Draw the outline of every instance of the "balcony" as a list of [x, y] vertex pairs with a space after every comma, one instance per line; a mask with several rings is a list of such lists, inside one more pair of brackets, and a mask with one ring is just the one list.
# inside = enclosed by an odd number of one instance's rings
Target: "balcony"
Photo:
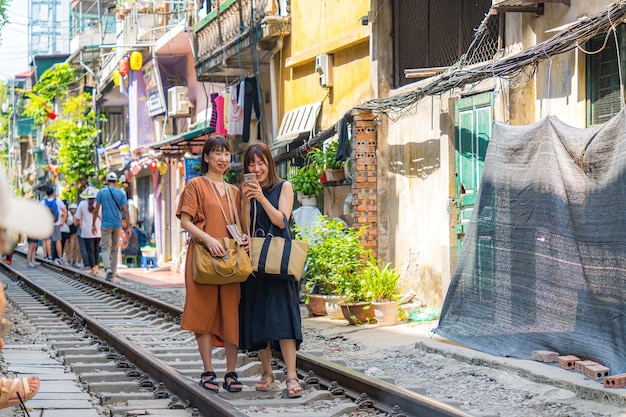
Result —
[[188, 9], [194, 5], [187, 0], [153, 0], [147, 1], [124, 2], [117, 5], [115, 11], [115, 15], [118, 23], [121, 27], [123, 38], [120, 44], [127, 45], [131, 45], [145, 43], [153, 43], [166, 33], [173, 27], [182, 23], [191, 25], [191, 18], [193, 15], [193, 10]]
[[500, 13], [507, 12], [532, 12], [541, 15], [544, 13], [544, 3], [560, 3], [566, 6], [570, 6], [570, 0], [543, 0], [539, 1], [525, 0], [492, 0], [492, 10]]
[[[267, 62], [271, 55], [271, 50], [276, 44], [278, 39], [290, 34], [290, 18], [283, 13], [271, 8], [272, 2], [265, 0], [227, 0], [216, 2], [217, 6], [194, 26], [197, 53], [195, 65], [199, 81], [215, 81], [221, 77], [241, 76]], [[249, 47], [258, 48], [258, 55], [253, 62]]]

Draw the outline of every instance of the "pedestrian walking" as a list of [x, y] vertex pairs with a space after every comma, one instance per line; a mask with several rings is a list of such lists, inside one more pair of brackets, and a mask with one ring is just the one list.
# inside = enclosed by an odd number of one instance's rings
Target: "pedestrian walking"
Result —
[[[302, 341], [301, 319], [299, 301], [299, 283], [291, 276], [270, 275], [256, 272], [254, 276], [241, 284], [242, 291], [240, 305], [240, 349], [258, 351], [262, 367], [261, 380], [254, 385], [257, 391], [268, 391], [276, 386], [275, 379], [271, 363], [271, 348], [281, 351], [287, 369], [286, 378], [287, 395], [291, 398], [300, 397], [303, 391], [298, 379], [296, 367], [296, 353]], [[279, 179], [270, 149], [264, 143], [257, 143], [249, 146], [244, 154], [244, 172], [255, 174], [256, 179], [244, 181], [242, 185], [244, 230], [255, 220], [251, 236], [263, 237], [271, 233], [275, 236], [285, 237], [284, 233], [290, 233], [285, 228], [284, 217], [290, 220], [294, 199], [294, 193], [291, 183]]]
[[85, 254], [83, 258], [83, 264], [90, 269], [92, 275], [99, 276], [98, 259], [100, 250], [101, 230], [101, 210], [96, 211], [96, 204], [95, 200], [97, 195], [97, 190], [93, 187], [89, 186], [81, 195], [82, 200], [79, 204], [76, 214], [76, 218], [79, 222], [79, 227], [81, 238], [85, 246]]
[[[19, 238], [19, 233], [23, 233], [35, 239], [46, 239], [52, 234], [54, 229], [53, 218], [48, 209], [33, 201], [25, 199], [12, 197], [8, 185], [9, 183], [2, 163], [0, 163], [0, 253], [10, 253]], [[18, 405], [33, 398], [40, 388], [40, 379], [36, 376], [19, 378], [0, 378], [0, 409]], [[2, 318], [7, 305], [4, 287], [0, 284], [0, 323], [4, 329], [8, 329], [11, 324]], [[0, 350], [5, 346], [0, 337]]]
[[[52, 235], [43, 241], [45, 255], [49, 261], [53, 261], [58, 264], [63, 264], [61, 257], [63, 256], [61, 227], [64, 223], [67, 216], [67, 207], [61, 200], [57, 198], [54, 188], [50, 187], [46, 189], [46, 198], [40, 203], [48, 209], [52, 216], [54, 223], [54, 229]], [[56, 258], [53, 259], [53, 245], [56, 252]]]
[[[98, 191], [95, 208], [97, 213], [102, 207], [102, 227], [101, 232], [102, 236], [101, 241], [102, 261], [105, 269], [106, 279], [110, 281], [114, 280], [118, 263], [118, 259], [120, 239], [123, 218], [130, 219], [128, 208], [128, 204], [126, 193], [116, 187], [117, 181], [117, 175], [113, 172], [109, 172], [106, 176], [106, 186]], [[95, 233], [96, 223], [94, 218], [92, 226], [92, 233]]]
[[69, 232], [69, 236], [66, 242], [65, 253], [66, 263], [74, 267], [78, 267], [82, 257], [79, 248], [77, 230], [77, 219], [75, 218], [76, 212], [78, 207], [76, 203], [69, 204], [68, 219], [66, 222]]
[[[214, 393], [220, 391], [212, 361], [212, 346], [224, 346], [226, 355], [226, 373], [224, 377], [223, 388], [230, 392], [239, 392], [243, 388], [235, 371], [239, 338], [239, 328], [238, 309], [240, 294], [240, 284], [209, 285], [197, 284], [193, 279], [193, 240], [190, 240], [187, 252], [185, 275], [186, 296], [181, 324], [181, 328], [194, 332], [204, 368], [199, 384], [205, 389]], [[181, 225], [193, 238], [203, 241], [210, 252], [216, 255], [223, 255], [227, 253], [218, 239], [229, 237], [226, 221], [220, 207], [230, 207], [234, 210], [239, 210], [241, 199], [240, 191], [235, 187], [225, 182], [223, 176], [230, 166], [231, 150], [229, 141], [221, 136], [211, 136], [205, 141], [202, 152], [200, 171], [201, 176], [193, 178], [186, 184], [179, 201], [176, 215], [181, 221]], [[231, 200], [235, 202], [235, 207], [231, 207]], [[244, 244], [248, 244], [246, 235]]]

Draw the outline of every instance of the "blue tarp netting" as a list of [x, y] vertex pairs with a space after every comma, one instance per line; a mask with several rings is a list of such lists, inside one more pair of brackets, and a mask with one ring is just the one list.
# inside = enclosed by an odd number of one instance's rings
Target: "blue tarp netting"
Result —
[[573, 128], [552, 115], [536, 124], [518, 127], [495, 122], [488, 148], [478, 196], [461, 252], [444, 304], [436, 333], [462, 344], [493, 355], [530, 358], [533, 350], [550, 350], [597, 361], [611, 368], [611, 374], [626, 372], [626, 183], [626, 117], [623, 110], [606, 124], [587, 129]]

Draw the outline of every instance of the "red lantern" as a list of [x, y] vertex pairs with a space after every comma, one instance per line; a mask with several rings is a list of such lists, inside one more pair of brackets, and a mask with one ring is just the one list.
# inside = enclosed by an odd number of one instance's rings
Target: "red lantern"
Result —
[[125, 56], [123, 59], [119, 61], [118, 66], [118, 70], [121, 76], [125, 76], [128, 74], [129, 70], [129, 62], [127, 58]]
[[154, 173], [158, 169], [157, 162], [157, 161], [153, 159], [153, 160], [150, 161], [149, 166], [150, 170]]
[[59, 174], [60, 170], [60, 169], [59, 165], [55, 165], [54, 168], [54, 170], [55, 174]]
[[178, 168], [181, 175], [184, 175], [185, 173], [185, 169], [184, 165], [182, 161], [179, 161], [178, 164]]
[[50, 172], [54, 172], [53, 171], [54, 168], [52, 164], [48, 164], [47, 166], [47, 170]]

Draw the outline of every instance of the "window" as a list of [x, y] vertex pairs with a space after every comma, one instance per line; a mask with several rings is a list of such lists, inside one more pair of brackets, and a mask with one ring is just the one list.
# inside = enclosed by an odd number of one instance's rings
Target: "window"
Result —
[[[493, 0], [476, 0], [472, 1], [456, 0], [393, 0], [394, 84], [398, 87], [414, 81], [405, 77], [404, 70], [410, 69], [449, 66], [456, 62], [467, 50], [473, 39], [476, 30], [490, 9]], [[486, 39], [480, 44], [480, 50], [471, 57], [469, 64], [491, 59], [497, 51], [499, 18], [493, 15], [488, 24]]]
[[[606, 33], [598, 36], [589, 41], [586, 46], [587, 51], [600, 51], [599, 53], [587, 55], [587, 69], [586, 73], [588, 126], [605, 123], [621, 110], [623, 101], [620, 95], [620, 77], [616, 49], [615, 38], [611, 32], [607, 40]], [[618, 27], [616, 31], [620, 48], [620, 53], [622, 72], [622, 76], [625, 76], [626, 66], [625, 28], [623, 24]], [[606, 44], [603, 49], [606, 40]]]

